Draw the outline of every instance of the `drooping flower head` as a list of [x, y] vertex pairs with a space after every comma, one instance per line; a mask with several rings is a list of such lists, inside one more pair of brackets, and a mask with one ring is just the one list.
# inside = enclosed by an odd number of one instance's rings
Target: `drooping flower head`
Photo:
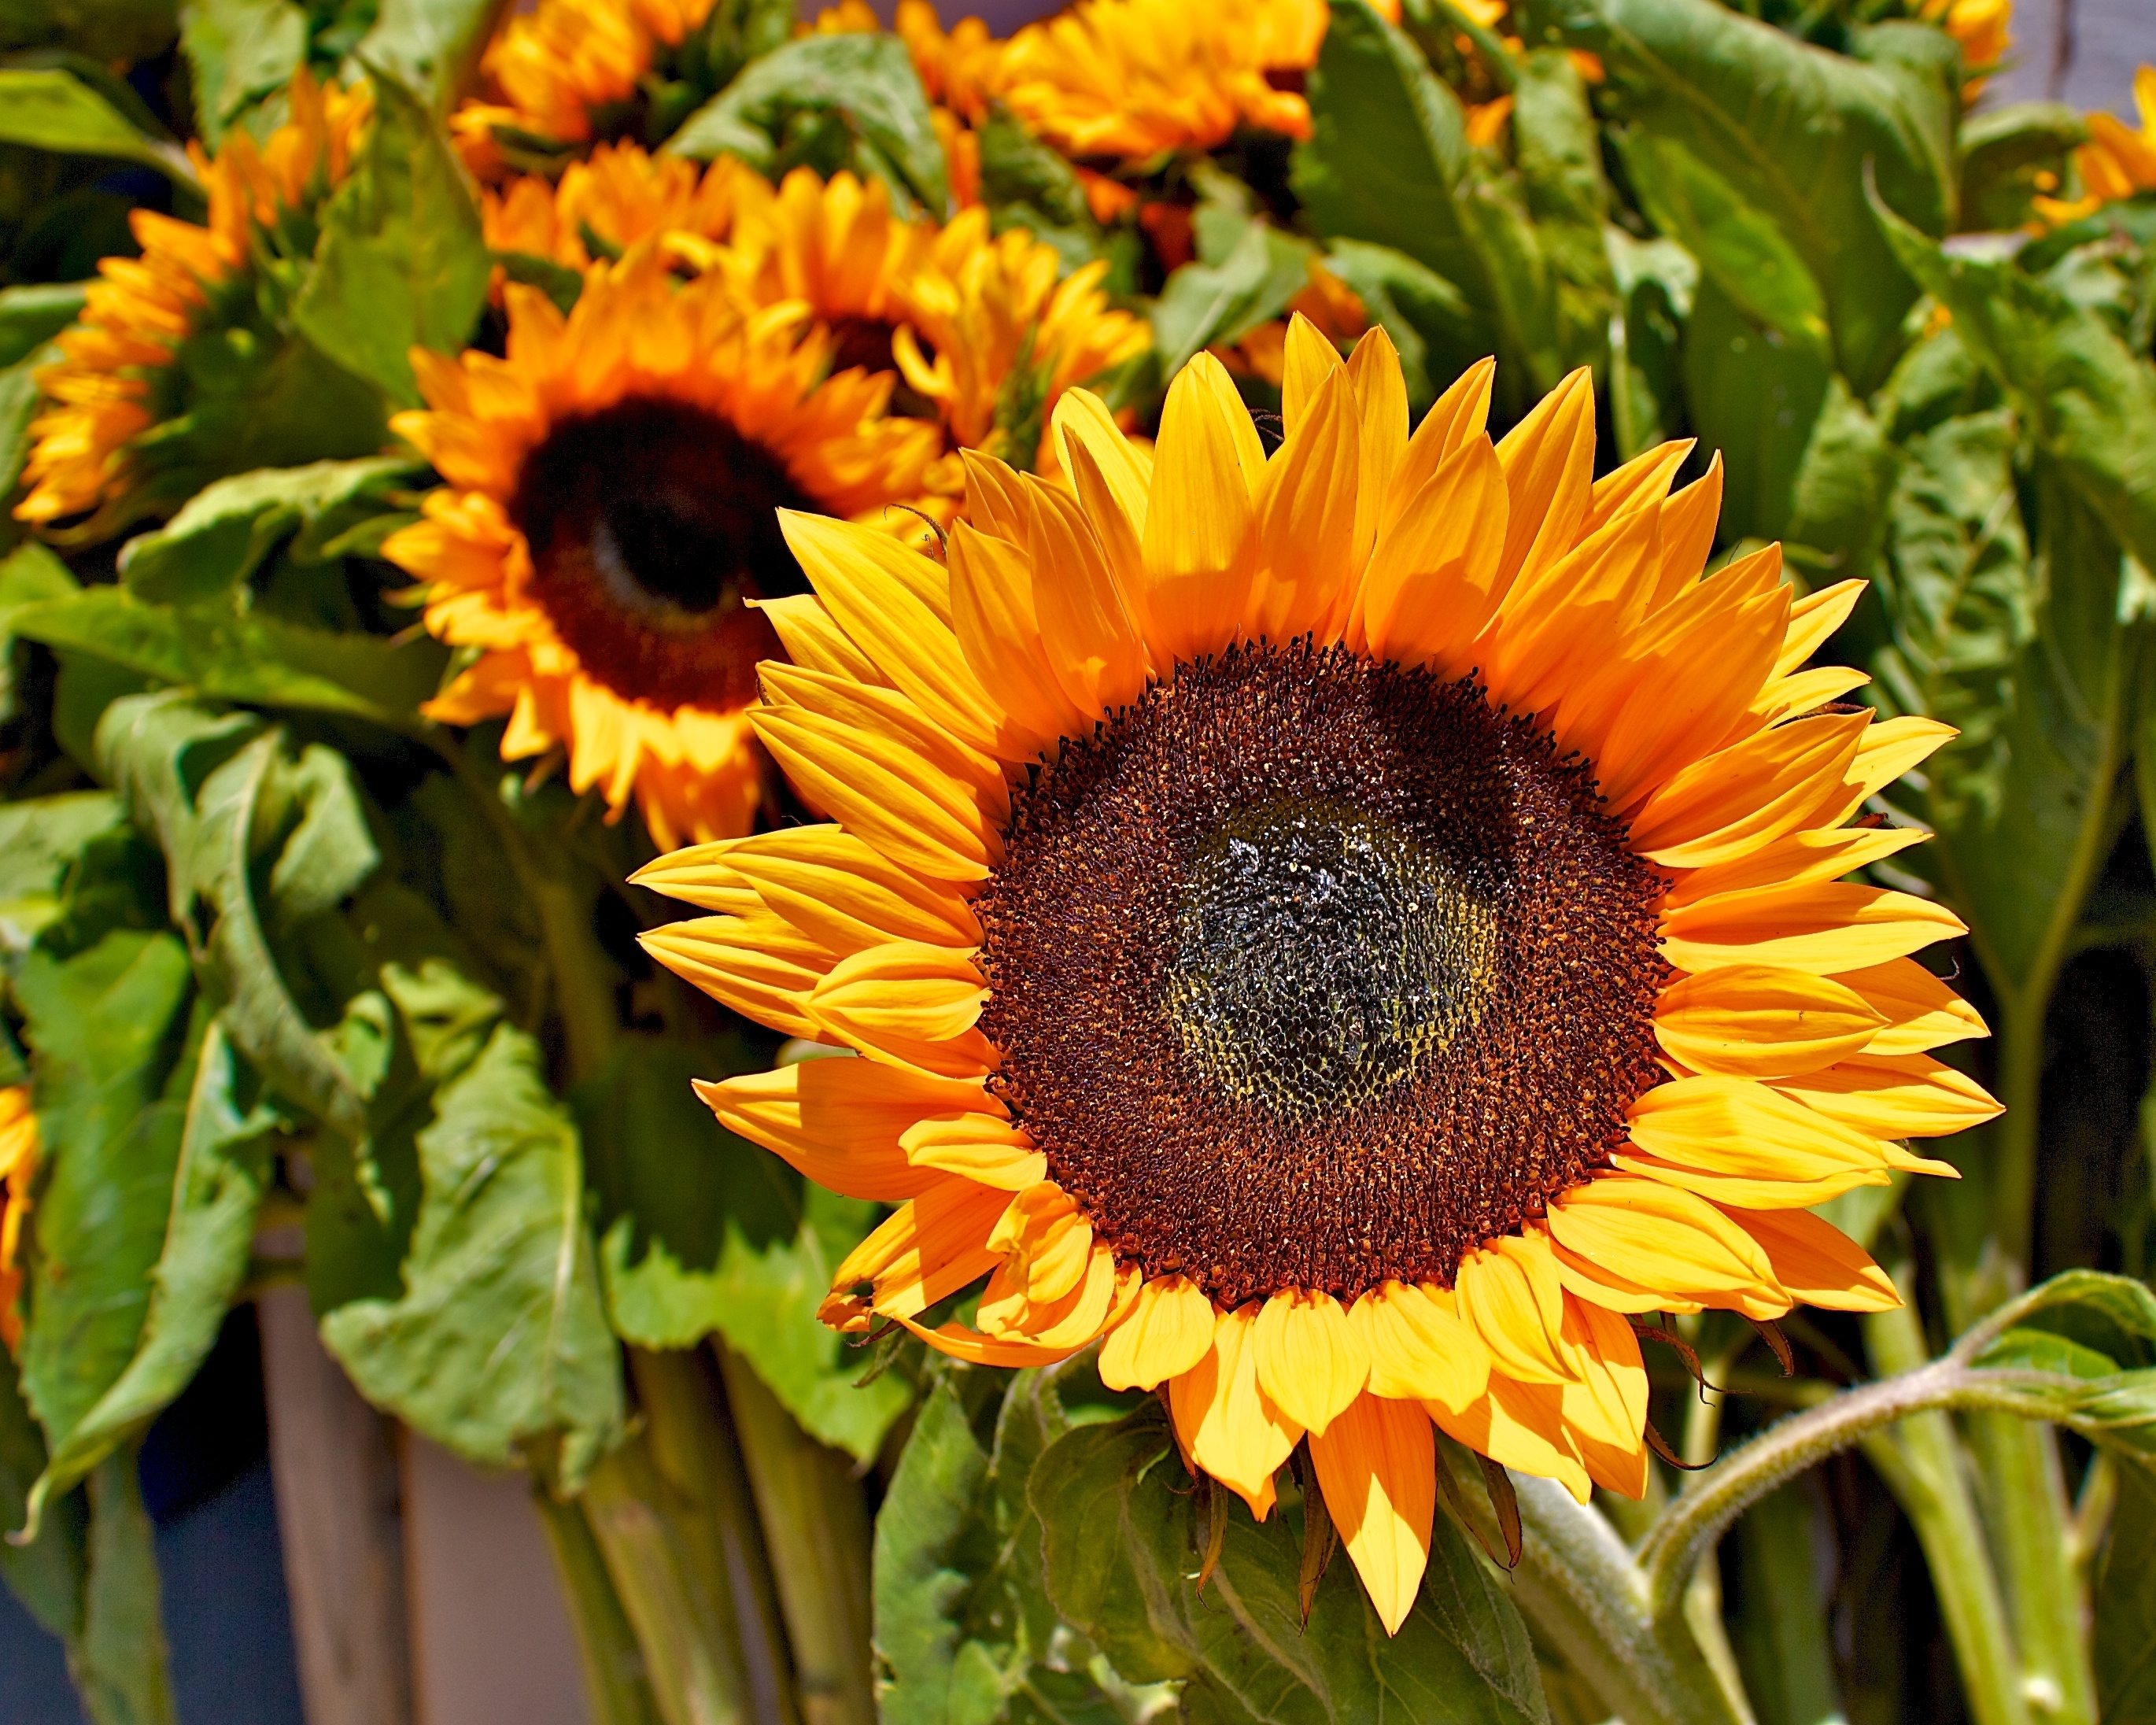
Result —
[[969, 208], [947, 223], [897, 218], [883, 185], [842, 171], [826, 181], [806, 167], [792, 170], [775, 190], [744, 177], [731, 244], [715, 260], [747, 301], [765, 305], [798, 299], [831, 333], [834, 367], [857, 365], [901, 379], [913, 410], [939, 418], [953, 445], [989, 450], [1024, 468], [1053, 459], [1046, 416], [1065, 389], [1113, 370], [1147, 349], [1151, 334], [1143, 320], [1110, 307], [1100, 285], [1106, 266], [1091, 263], [1064, 277], [1059, 253], [1021, 228], [993, 237], [986, 210]]
[[17, 1261], [22, 1229], [31, 1206], [30, 1189], [38, 1165], [40, 1139], [27, 1084], [0, 1089], [0, 1342], [12, 1353], [19, 1344], [22, 1319], [19, 1301], [22, 1277]]
[[[899, 1207], [838, 1269], [825, 1320], [853, 1332], [896, 1319], [961, 1358], [1043, 1363], [1098, 1341], [1105, 1383], [1165, 1389], [1185, 1458], [1267, 1515], [1276, 1471], [1305, 1440], [1332, 1518], [1389, 1628], [1410, 1609], [1429, 1550], [1435, 1425], [1512, 1468], [1639, 1494], [1648, 1384], [1630, 1317], [1720, 1307], [1767, 1320], [1799, 1303], [1875, 1310], [1897, 1296], [1862, 1251], [1806, 1207], [1905, 1168], [1949, 1173], [1898, 1142], [1986, 1118], [1996, 1105], [1929, 1052], [1983, 1026], [1912, 953], [1962, 927], [1939, 905], [1840, 878], [1922, 835], [1848, 824], [1870, 796], [1941, 742], [1946, 727], [1835, 705], [1862, 676], [1803, 665], [1855, 602], [1856, 583], [1798, 598], [1769, 549], [1702, 578], [1719, 506], [1719, 470], [1671, 494], [1687, 445], [1661, 447], [1594, 482], [1592, 390], [1578, 372], [1493, 445], [1486, 363], [1459, 380], [1411, 434], [1398, 359], [1375, 330], [1348, 361], [1301, 323], [1286, 343], [1283, 442], [1270, 459], [1219, 364], [1201, 356], [1176, 378], [1150, 455], [1075, 390], [1055, 416], [1071, 492], [977, 456], [946, 567], [859, 527], [795, 515], [785, 530], [817, 592], [777, 621], [793, 664], [766, 665], [758, 733], [809, 799], [834, 819], [661, 858], [640, 879], [717, 913], [647, 935], [651, 951], [721, 1000], [786, 1032], [856, 1051], [701, 1087], [723, 1122], [834, 1189]], [[982, 1283], [975, 1327], [921, 1322], [930, 1308]]]
[[18, 519], [44, 525], [94, 511], [82, 534], [100, 537], [139, 516], [171, 511], [210, 480], [254, 466], [362, 454], [380, 443], [381, 418], [359, 384], [300, 349], [287, 352], [276, 319], [285, 285], [275, 264], [311, 257], [321, 203], [346, 174], [372, 106], [369, 91], [317, 85], [302, 67], [289, 90], [291, 119], [261, 145], [235, 127], [213, 159], [188, 146], [209, 205], [203, 226], [139, 208], [129, 218], [141, 256], [103, 259], [79, 321], [57, 338], [64, 357], [37, 375], [48, 405], [32, 423]]
[[884, 417], [891, 381], [855, 369], [830, 373], [830, 344], [798, 301], [745, 311], [716, 272], [677, 285], [656, 237], [613, 264], [597, 263], [567, 318], [536, 290], [510, 283], [506, 357], [470, 351], [454, 362], [415, 351], [413, 362], [429, 408], [392, 422], [449, 481], [426, 498], [424, 520], [390, 536], [382, 554], [425, 582], [427, 628], [480, 655], [426, 711], [454, 724], [507, 715], [505, 760], [564, 752], [573, 790], [600, 786], [612, 817], [634, 797], [660, 845], [747, 831], [760, 799], [757, 761], [745, 709], [756, 699], [755, 665], [777, 644], [759, 603], [801, 591], [806, 583], [775, 522], [779, 507], [862, 517], [894, 532], [919, 523], [886, 506], [916, 501], [941, 440], [933, 425]]

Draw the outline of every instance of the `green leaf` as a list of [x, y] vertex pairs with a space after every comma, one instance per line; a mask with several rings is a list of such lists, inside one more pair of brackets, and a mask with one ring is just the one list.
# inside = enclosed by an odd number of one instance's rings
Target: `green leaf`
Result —
[[33, 1093], [49, 1175], [32, 1214], [35, 1251], [27, 1284], [28, 1312], [18, 1358], [24, 1394], [54, 1446], [63, 1445], [133, 1357], [151, 1298], [150, 1276], [163, 1246], [185, 1115], [184, 1101], [167, 1091], [187, 1081], [182, 1062], [192, 980], [185, 948], [172, 934], [121, 929], [64, 959], [40, 947], [22, 959], [13, 983], [34, 1061]]
[[1081, 183], [1070, 163], [1056, 151], [1036, 138], [998, 105], [993, 105], [976, 131], [980, 147], [980, 187], [983, 201], [1001, 217], [1012, 205], [1024, 205], [1054, 226], [1090, 232], [1096, 246], [1101, 239]]
[[1715, 280], [1702, 274], [1683, 337], [1681, 372], [1690, 417], [1703, 444], [1724, 454], [1726, 478], [1720, 531], [1724, 538], [1777, 538], [1787, 531], [1794, 506], [1794, 488], [1835, 374], [1820, 356], [1748, 320]]
[[130, 63], [154, 59], [172, 44], [176, 32], [176, 0], [0, 0], [0, 50], [55, 46]]
[[576, 1126], [545, 1086], [540, 1047], [526, 1032], [499, 1024], [472, 1065], [438, 1091], [434, 1121], [418, 1137], [425, 1190], [399, 1299], [352, 1301], [324, 1319], [323, 1337], [367, 1397], [476, 1463], [537, 1465], [570, 1492], [578, 1488], [596, 1460], [620, 1439], [624, 1414], [620, 1352], [606, 1325], [595, 1263], [583, 1221], [581, 1159]]
[[1082, 1426], [1051, 1443], [1033, 1471], [1028, 1496], [1043, 1525], [1048, 1592], [1064, 1616], [1086, 1633], [1127, 1679], [1184, 1681], [1183, 1705], [1189, 1717], [1229, 1721], [1273, 1721], [1512, 1722], [1548, 1720], [1527, 1634], [1508, 1597], [1446, 1516], [1435, 1518], [1429, 1568], [1415, 1607], [1395, 1637], [1385, 1635], [1344, 1553], [1335, 1559], [1317, 1589], [1306, 1629], [1297, 1600], [1301, 1540], [1286, 1512], [1256, 1525], [1239, 1505], [1228, 1508], [1223, 1555], [1201, 1599], [1194, 1583], [1206, 1545], [1200, 1520], [1208, 1494], [1191, 1490], [1161, 1410], [1150, 1406], [1116, 1423]]
[[189, 0], [181, 20], [182, 44], [192, 72], [198, 128], [208, 147], [220, 148], [226, 131], [253, 105], [285, 85], [306, 55], [309, 33], [306, 12], [293, 0]]
[[485, 304], [491, 267], [471, 190], [439, 122], [408, 88], [385, 71], [372, 74], [376, 113], [364, 157], [326, 208], [314, 270], [293, 305], [294, 326], [323, 352], [408, 408], [421, 405], [408, 353], [413, 345], [452, 354], [463, 348]]
[[1668, 239], [1641, 241], [1613, 223], [1604, 229], [1604, 242], [1611, 262], [1619, 311], [1611, 321], [1609, 387], [1612, 418], [1620, 459], [1630, 459], [1661, 441], [1679, 434], [1685, 423], [1680, 360], [1682, 326], [1691, 315], [1699, 278], [1697, 262], [1682, 247]]
[[2093, 1592], [2093, 1660], [2101, 1717], [2109, 1725], [2150, 1725], [2156, 1721], [2156, 1468], [2113, 1458], [2118, 1475], [2118, 1497]]
[[1613, 269], [1604, 239], [1610, 196], [1602, 165], [1602, 141], [1584, 80], [1568, 55], [1539, 49], [1522, 58], [1514, 85], [1513, 136], [1520, 183], [1539, 245], [1549, 264], [1555, 298], [1557, 363], [1560, 369], [1604, 358], [1615, 297]]
[[0, 806], [0, 942], [16, 950], [24, 949], [62, 913], [68, 873], [92, 840], [125, 827], [126, 815], [119, 799], [105, 792], [76, 792]]
[[[23, 1546], [0, 1539], [0, 1574], [14, 1595], [47, 1631], [59, 1637], [73, 1637], [80, 1624], [86, 1559], [84, 1547], [85, 1502], [78, 1493], [49, 1508], [37, 1537]], [[46, 1450], [43, 1437], [20, 1392], [15, 1361], [0, 1347], [0, 1535], [15, 1532], [23, 1525], [29, 1489], [45, 1467]]]
[[1040, 1525], [1026, 1498], [1026, 1483], [1045, 1447], [1073, 1427], [1059, 1386], [1087, 1387], [1082, 1361], [1060, 1368], [1019, 1372], [1000, 1398], [998, 1375], [958, 1366], [939, 1376], [923, 1405], [876, 1522], [874, 1574], [875, 1645], [880, 1661], [880, 1711], [887, 1725], [984, 1725], [1002, 1719], [1120, 1722], [1137, 1714], [1137, 1697], [1101, 1656], [1060, 1624], [1042, 1584]]
[[1216, 343], [1233, 341], [1282, 314], [1290, 300], [1308, 285], [1312, 248], [1258, 217], [1241, 220], [1232, 244], [1216, 250], [1216, 257], [1186, 264], [1168, 279], [1152, 311], [1154, 339], [1164, 377], [1169, 377], [1198, 351]]
[[504, 0], [382, 0], [376, 20], [352, 55], [355, 69], [379, 68], [425, 99], [437, 112], [445, 112], [470, 83], [497, 20], [511, 8]]
[[85, 300], [85, 284], [78, 282], [17, 285], [0, 290], [0, 365], [12, 366], [51, 339], [75, 320]]
[[1900, 458], [1871, 416], [1853, 398], [1839, 377], [1834, 377], [1820, 407], [1792, 484], [1789, 558], [1814, 585], [1856, 577], [1869, 578], [1887, 533], [1889, 498], [1899, 470]]
[[37, 372], [64, 357], [56, 344], [49, 344], [33, 348], [12, 364], [0, 369], [0, 495], [12, 495], [30, 449], [29, 426], [43, 405], [43, 393], [37, 382]]
[[868, 1462], [912, 1398], [902, 1378], [889, 1373], [857, 1388], [865, 1360], [815, 1317], [838, 1260], [873, 1224], [874, 1207], [806, 1187], [799, 1176], [773, 1156], [726, 1132], [691, 1090], [691, 1081], [749, 1068], [747, 1051], [737, 1045], [690, 1045], [638, 1036], [622, 1039], [606, 1071], [573, 1094], [598, 1209], [601, 1262], [609, 1312], [619, 1333], [635, 1345], [658, 1349], [688, 1348], [716, 1331], [745, 1358], [799, 1423], [819, 1440]]
[[1944, 232], [1951, 208], [1951, 124], [1956, 105], [1948, 85], [1952, 44], [1940, 32], [1892, 27], [1851, 33], [1857, 58], [1828, 52], [1709, 0], [1534, 0], [1520, 23], [1530, 43], [1588, 50], [1600, 57], [1609, 77], [1599, 96], [1608, 112], [1659, 140], [1674, 141], [1730, 186], [1744, 204], [1772, 218], [1825, 295], [1837, 366], [1861, 396], [1882, 382], [1902, 343], [1902, 319], [1916, 296], [1915, 283], [1865, 219], [1866, 162], [1887, 203], [1928, 234]]
[[732, 84], [691, 116], [665, 146], [668, 151], [704, 161], [731, 152], [773, 179], [819, 151], [836, 147], [823, 172], [849, 166], [886, 181], [901, 213], [921, 208], [939, 218], [948, 213], [950, 198], [946, 166], [924, 93], [905, 45], [895, 35], [863, 34], [810, 35], [786, 44], [751, 64]]
[[181, 187], [198, 190], [193, 168], [182, 151], [168, 141], [147, 136], [102, 95], [64, 69], [0, 67], [0, 142], [18, 144], [63, 154], [85, 155], [128, 161], [157, 170]]
[[[167, 859], [172, 922], [184, 932], [206, 983], [215, 987], [227, 1034], [281, 1097], [353, 1142], [365, 1137], [365, 1102], [329, 1035], [311, 1024], [291, 995], [272, 947], [273, 926], [324, 910], [356, 891], [379, 863], [343, 757], [317, 744], [290, 761], [282, 756], [282, 732], [262, 730], [248, 716], [213, 714], [172, 693], [131, 696], [114, 703], [98, 728], [97, 747], [106, 778], [123, 794], [137, 824], [157, 832]], [[264, 905], [256, 897], [257, 864], [265, 853], [275, 857]]]
[[120, 572], [136, 598], [153, 603], [191, 603], [222, 595], [251, 575], [279, 545], [297, 533], [290, 554], [300, 563], [322, 561], [326, 548], [361, 521], [393, 511], [384, 494], [417, 480], [424, 470], [398, 457], [381, 457], [258, 470], [214, 482], [196, 495], [164, 526], [128, 541], [120, 554]]
[[162, 1251], [152, 1273], [150, 1304], [134, 1356], [103, 1395], [57, 1445], [32, 1495], [32, 1514], [142, 1430], [190, 1382], [214, 1343], [228, 1305], [245, 1276], [260, 1199], [270, 1178], [273, 1138], [283, 1126], [280, 1116], [262, 1096], [259, 1082], [236, 1055], [218, 1022], [213, 1020], [203, 1039], [187, 1109], [170, 1215]]
[[1454, 378], [1486, 349], [1480, 319], [1453, 283], [1399, 250], [1363, 241], [1336, 239], [1327, 255], [1327, 268], [1357, 293], [1371, 315], [1384, 327], [1399, 352], [1411, 407], [1418, 416]]
[[81, 1634], [69, 1647], [69, 1671], [91, 1725], [175, 1725], [176, 1715], [168, 1681], [153, 1530], [141, 1497], [136, 1451], [132, 1449], [108, 1458], [92, 1475], [89, 1493], [92, 1510], [87, 1542], [88, 1566]]
[[437, 643], [415, 640], [399, 645], [382, 637], [315, 629], [217, 604], [177, 607], [145, 603], [124, 587], [95, 587], [69, 596], [23, 608], [13, 619], [13, 633], [53, 647], [94, 656], [160, 683], [190, 689], [206, 697], [302, 711], [348, 715], [396, 729], [410, 726], [418, 705], [434, 693], [445, 655]]

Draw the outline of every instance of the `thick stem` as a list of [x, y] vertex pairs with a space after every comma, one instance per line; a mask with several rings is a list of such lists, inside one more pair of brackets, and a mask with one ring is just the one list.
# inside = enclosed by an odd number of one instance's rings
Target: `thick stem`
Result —
[[[2029, 1717], [2004, 1599], [1968, 1480], [1953, 1422], [1943, 1411], [1926, 1411], [1905, 1420], [1893, 1434], [1880, 1431], [1864, 1445], [1915, 1528], [1922, 1548], [1971, 1712], [1978, 1725], [2025, 1725]], [[1867, 1348], [1876, 1369], [1924, 1376], [1928, 1351], [1915, 1313], [1907, 1304], [1864, 1320]]]
[[[1657, 1625], [1647, 1614], [1645, 1581], [1614, 1529], [1598, 1511], [1576, 1503], [1561, 1486], [1545, 1479], [1516, 1474], [1514, 1482], [1525, 1535], [1522, 1559], [1511, 1575], [1514, 1598], [1545, 1640], [1563, 1649], [1566, 1659], [1591, 1683], [1604, 1704], [1630, 1725], [1744, 1725], [1747, 1716], [1733, 1708], [1682, 1620]], [[1439, 1465], [1451, 1468], [1461, 1503], [1478, 1506], [1485, 1502], [1481, 1471], [1467, 1450], [1441, 1438]], [[1480, 1515], [1479, 1535], [1491, 1548], [1502, 1548], [1493, 1516]]]
[[578, 1644], [593, 1725], [663, 1725], [641, 1652], [580, 1502], [558, 1501], [543, 1485], [535, 1487], [534, 1497], [555, 1558]]
[[2072, 1522], [2055, 1433], [2049, 1425], [1996, 1412], [1974, 1414], [1969, 1421], [1969, 1438], [1984, 1479], [1987, 1522], [1997, 1547], [2021, 1656], [2023, 1687], [2030, 1704], [2061, 1725], [2092, 1725], [2096, 1717], [2094, 1680], [2082, 1579], [2076, 1563]]
[[[1721, 1573], [1711, 1547], [1696, 1568], [1686, 1589], [1683, 1614], [1702, 1655], [1735, 1712], [1748, 1718], [1751, 1716], [1750, 1704], [1724, 1620]], [[1686, 1464], [1702, 1468], [1713, 1461], [1720, 1445], [1724, 1391], [1712, 1385], [1724, 1384], [1743, 1344], [1724, 1349], [1701, 1363], [1706, 1381], [1688, 1401], [1681, 1451]]]
[[808, 1436], [748, 1365], [721, 1342], [714, 1342], [767, 1541], [793, 1655], [804, 1725], [874, 1725], [876, 1717], [871, 1681], [870, 1579], [870, 1535], [865, 1497], [847, 1458]]

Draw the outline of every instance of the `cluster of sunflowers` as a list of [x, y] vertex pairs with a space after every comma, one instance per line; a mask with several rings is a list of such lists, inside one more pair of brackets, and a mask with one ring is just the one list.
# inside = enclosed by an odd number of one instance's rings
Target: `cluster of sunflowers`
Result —
[[[1688, 1364], [1711, 1313], [1775, 1330], [1796, 1307], [1884, 1315], [1908, 1293], [1869, 1253], [1913, 1176], [1962, 1173], [1910, 1148], [2000, 1113], [1963, 1058], [1986, 1022], [1919, 953], [1970, 928], [1911, 847], [1953, 821], [1957, 697], [1910, 649], [1882, 531], [1819, 507], [1963, 406], [1910, 408], [1928, 377], [1999, 413], [1964, 338], [1936, 150], [2007, 50], [2005, 0], [1912, 0], [1892, 21], [1758, 23], [1695, 1], [1085, 1], [1004, 39], [901, 0], [890, 34], [859, 0], [804, 23], [761, 0], [542, 0], [473, 27], [470, 69], [319, 49], [186, 142], [130, 145], [172, 182], [80, 288], [24, 287], [17, 550], [0, 568], [0, 621], [26, 671], [9, 772], [10, 1004], [32, 1076], [0, 1095], [0, 1329], [42, 1430], [33, 1516], [139, 1435], [156, 1399], [58, 1396], [59, 1326], [92, 1238], [44, 1232], [39, 1122], [61, 1162], [111, 1141], [60, 1034], [68, 966], [164, 939], [177, 966], [167, 1051], [129, 1070], [144, 1108], [174, 1107], [175, 1210], [144, 1262], [169, 1307], [195, 1275], [218, 1311], [249, 1286], [251, 1209], [209, 1274], [188, 1206], [215, 1157], [307, 1216], [310, 1254], [370, 1227], [393, 1243], [381, 1286], [306, 1266], [326, 1338], [371, 1399], [481, 1460], [523, 1461], [567, 1499], [625, 1442], [668, 1461], [660, 1358], [715, 1324], [641, 1319], [626, 1255], [677, 1220], [598, 1189], [608, 1132], [650, 1135], [634, 1086], [686, 1058], [716, 1127], [624, 1154], [744, 1157], [852, 1201], [853, 1235], [787, 1296], [906, 1381], [865, 1435], [834, 1365], [811, 1394], [722, 1323], [727, 1394], [893, 1467], [911, 1404], [971, 1438], [994, 1368], [1087, 1370], [1136, 1447], [1122, 1487], [1172, 1459], [1266, 1523], [1299, 1505], [1306, 1621], [1337, 1538], [1385, 1636], [1402, 1635], [1462, 1521], [1530, 1565], [1567, 1561], [1551, 1522], [1524, 1548], [1512, 1476], [1659, 1502], [1665, 1483], [1646, 1341]], [[1719, 159], [1650, 84], [1688, 53], [1707, 103], [1744, 54], [1833, 95], [1817, 193], [1877, 220], [1846, 253], [1758, 216], [1771, 167]], [[508, 1161], [554, 1154], [547, 1335], [449, 1333], [457, 1235]], [[2101, 116], [1967, 185], [2062, 232], [2156, 187], [2156, 146]], [[1670, 1719], [1734, 1716], [1721, 1667], [1674, 1645], [1660, 1593], [1630, 1653], [1574, 1653], [1608, 1708], [1662, 1692]], [[1135, 1717], [1134, 1681], [1201, 1680], [1149, 1653], [1122, 1669], [1074, 1584], [1055, 1604], [1105, 1649], [1089, 1681]], [[433, 1363], [466, 1345], [550, 1384], [507, 1414]], [[616, 1600], [664, 1679], [659, 1631], [595, 1513]], [[150, 1308], [129, 1370], [166, 1381], [208, 1344], [157, 1340]], [[997, 1681], [1078, 1681], [1065, 1627]], [[1013, 1499], [1053, 1572], [1059, 1536], [1040, 1476]], [[808, 1663], [811, 1587], [779, 1577], [793, 1659]], [[1702, 1548], [1670, 1536], [1655, 1586], [1676, 1598]], [[1459, 1502], [1451, 1455], [1480, 1457], [1491, 1517]], [[162, 873], [119, 911], [121, 852]], [[1698, 432], [1768, 417], [1723, 459]], [[1862, 30], [1869, 83], [1830, 84]], [[1810, 661], [1838, 640], [1880, 670], [1868, 673]], [[538, 981], [495, 956], [531, 931]], [[1199, 1586], [1229, 1537], [1214, 1507]]]

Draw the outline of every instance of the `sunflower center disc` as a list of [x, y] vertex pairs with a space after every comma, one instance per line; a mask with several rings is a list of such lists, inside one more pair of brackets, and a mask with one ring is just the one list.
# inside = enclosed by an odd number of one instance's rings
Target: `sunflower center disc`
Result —
[[1496, 913], [1463, 884], [1445, 860], [1406, 829], [1341, 803], [1262, 804], [1233, 819], [1194, 857], [1178, 912], [1165, 1004], [1191, 1063], [1231, 1097], [1305, 1122], [1368, 1101], [1414, 1071], [1480, 1011], [1495, 978]]
[[1185, 1274], [1228, 1307], [1295, 1286], [1351, 1296], [1388, 1278], [1449, 1283], [1463, 1252], [1530, 1218], [1621, 1144], [1630, 1102], [1659, 1078], [1651, 1011], [1667, 970], [1656, 949], [1662, 880], [1625, 846], [1581, 762], [1557, 759], [1546, 732], [1492, 709], [1476, 685], [1301, 644], [1239, 648], [1177, 671], [1042, 766], [1014, 797], [1002, 863], [978, 899], [989, 993], [982, 1026], [1004, 1055], [993, 1084], [1110, 1246], [1151, 1275]]
[[730, 711], [754, 700], [756, 661], [778, 655], [775, 631], [742, 601], [807, 591], [808, 584], [778, 527], [777, 508], [815, 509], [776, 456], [715, 413], [669, 400], [630, 398], [596, 413], [558, 422], [525, 462], [510, 514], [531, 545], [533, 596], [590, 675], [626, 699]]

